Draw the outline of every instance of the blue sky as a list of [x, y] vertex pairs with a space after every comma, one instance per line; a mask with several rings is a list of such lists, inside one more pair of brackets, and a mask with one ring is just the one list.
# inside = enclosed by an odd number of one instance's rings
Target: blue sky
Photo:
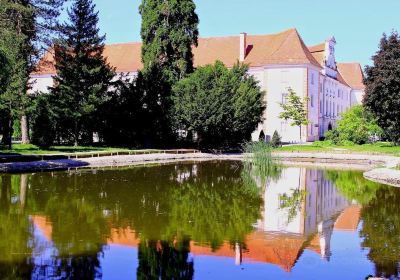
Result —
[[[337, 41], [336, 53], [338, 61], [358, 61], [365, 65], [370, 63], [370, 58], [377, 49], [378, 44], [383, 32], [390, 33], [393, 29], [400, 30], [400, 0], [274, 0], [195, 0], [200, 21], [199, 29], [201, 37], [235, 35], [244, 32], [251, 34], [266, 34], [279, 32], [292, 27], [296, 27], [307, 45], [320, 43], [333, 34]], [[141, 0], [94, 0], [100, 12], [100, 27], [102, 32], [107, 34], [107, 43], [140, 41], [140, 16], [137, 11]]]

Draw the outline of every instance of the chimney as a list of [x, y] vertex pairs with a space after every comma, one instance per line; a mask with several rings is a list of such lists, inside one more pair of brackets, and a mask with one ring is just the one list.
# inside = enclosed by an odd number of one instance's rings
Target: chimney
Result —
[[243, 62], [245, 60], [247, 53], [247, 33], [244, 33], [244, 32], [240, 34], [240, 59], [239, 57], [240, 62]]

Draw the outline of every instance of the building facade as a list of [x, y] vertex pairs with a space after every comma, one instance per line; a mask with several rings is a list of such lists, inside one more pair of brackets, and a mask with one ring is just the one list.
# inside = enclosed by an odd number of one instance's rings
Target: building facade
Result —
[[[193, 47], [194, 61], [195, 67], [211, 64], [218, 60], [224, 63], [227, 67], [231, 67], [238, 61], [249, 65], [249, 73], [257, 79], [262, 90], [266, 93], [264, 98], [267, 105], [262, 121], [252, 135], [252, 139], [256, 141], [261, 138], [270, 139], [276, 130], [281, 136], [283, 142], [292, 143], [315, 141], [323, 137], [326, 131], [335, 127], [341, 113], [347, 110], [352, 106], [361, 102], [364, 93], [363, 76], [360, 64], [356, 63], [337, 63], [335, 57], [336, 38], [330, 38], [323, 43], [312, 47], [307, 47], [296, 29], [290, 29], [276, 34], [250, 36], [243, 32], [238, 36], [206, 38], [199, 39], [198, 47]], [[126, 43], [124, 44], [112, 44], [105, 47], [104, 55], [109, 63], [116, 69], [118, 75], [122, 73], [133, 78], [143, 66], [141, 60], [141, 43]], [[280, 119], [279, 114], [282, 110], [280, 104], [286, 102], [289, 88], [293, 90], [303, 99], [307, 99], [307, 108], [309, 124], [301, 128], [301, 136], [299, 127], [291, 126], [291, 122]], [[50, 50], [38, 64], [38, 70], [31, 75], [32, 87], [29, 92], [47, 92], [49, 86], [53, 86], [53, 77], [56, 73], [53, 56]]]

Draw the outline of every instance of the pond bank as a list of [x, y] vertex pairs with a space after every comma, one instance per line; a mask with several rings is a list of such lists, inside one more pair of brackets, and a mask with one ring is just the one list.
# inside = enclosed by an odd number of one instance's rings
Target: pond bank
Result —
[[[47, 171], [64, 170], [80, 168], [95, 168], [118, 167], [146, 164], [185, 161], [224, 160], [244, 160], [244, 154], [211, 154], [207, 153], [191, 152], [187, 150], [176, 150], [175, 153], [165, 153], [135, 154], [123, 154], [85, 157], [81, 155], [67, 158], [57, 159], [48, 158], [43, 160], [29, 161], [6, 162], [0, 163], [0, 173], [18, 173]], [[343, 169], [355, 169], [365, 171], [364, 175], [367, 179], [395, 186], [400, 186], [400, 171], [392, 168], [400, 164], [400, 158], [398, 157], [383, 155], [377, 155], [321, 153], [291, 152], [274, 152], [273, 156], [280, 159], [284, 165], [304, 165], [312, 167], [316, 167]]]

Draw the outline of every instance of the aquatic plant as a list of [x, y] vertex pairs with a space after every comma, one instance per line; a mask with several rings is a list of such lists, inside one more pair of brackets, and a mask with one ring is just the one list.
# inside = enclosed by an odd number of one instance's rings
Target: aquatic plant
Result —
[[255, 184], [259, 186], [265, 187], [270, 180], [278, 180], [281, 176], [282, 170], [282, 166], [279, 160], [273, 157], [272, 153], [273, 147], [267, 143], [263, 142], [249, 142], [244, 145], [244, 151], [245, 155], [244, 166], [242, 174], [242, 178], [245, 183], [250, 185]]

